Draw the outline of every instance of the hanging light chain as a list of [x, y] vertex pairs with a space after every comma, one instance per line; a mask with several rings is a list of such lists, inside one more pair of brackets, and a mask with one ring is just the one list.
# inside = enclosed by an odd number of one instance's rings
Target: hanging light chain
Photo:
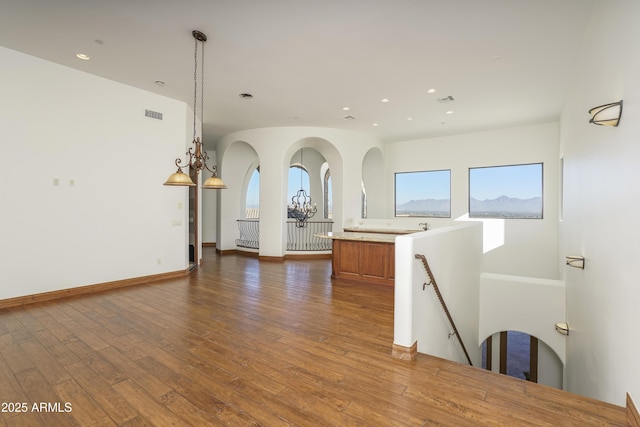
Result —
[[222, 179], [217, 176], [217, 166], [213, 165], [211, 168], [206, 164], [210, 158], [204, 148], [202, 137], [197, 137], [197, 111], [198, 81], [198, 42], [202, 42], [201, 51], [202, 57], [200, 71], [201, 83], [200, 92], [201, 96], [200, 109], [201, 122], [200, 133], [203, 134], [202, 130], [204, 126], [204, 52], [205, 54], [204, 44], [207, 40], [207, 36], [203, 33], [197, 30], [193, 30], [192, 35], [194, 38], [194, 71], [193, 78], [194, 82], [193, 103], [193, 144], [186, 153], [188, 157], [188, 161], [186, 165], [182, 166], [182, 160], [178, 157], [175, 162], [177, 171], [168, 178], [164, 185], [181, 186], [195, 186], [196, 184], [181, 170], [187, 167], [195, 170], [196, 176], [204, 169], [212, 173], [212, 176], [205, 181], [201, 188], [212, 189], [222, 189], [227, 188]]
[[[201, 103], [200, 107], [201, 117], [201, 130], [204, 125], [204, 69], [204, 55], [205, 53], [204, 46], [206, 39], [201, 41], [201, 85], [200, 87], [201, 91], [201, 95], [200, 99]], [[203, 134], [202, 130], [201, 132], [202, 136]], [[195, 115], [195, 110], [194, 113]]]
[[193, 138], [195, 141], [196, 135], [196, 117], [197, 95], [197, 74], [198, 56], [197, 52], [198, 38], [194, 33], [194, 73], [193, 77], [194, 81], [193, 107]]

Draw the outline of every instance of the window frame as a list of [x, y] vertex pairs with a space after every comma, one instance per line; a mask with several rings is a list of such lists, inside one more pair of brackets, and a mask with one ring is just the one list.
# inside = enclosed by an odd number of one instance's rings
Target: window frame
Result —
[[[452, 213], [452, 184], [452, 173], [451, 169], [434, 169], [430, 170], [413, 171], [399, 172], [394, 172], [394, 217], [399, 218], [439, 218], [444, 219], [449, 218], [450, 220]], [[447, 216], [441, 215], [402, 215], [398, 216], [397, 207], [398, 207], [397, 198], [398, 189], [397, 187], [398, 183], [397, 181], [398, 175], [414, 174], [421, 173], [430, 173], [433, 172], [448, 172], [448, 195], [449, 207]], [[434, 200], [440, 200], [439, 198]]]
[[[544, 219], [544, 162], [540, 161], [541, 162], [519, 163], [488, 166], [468, 167], [468, 202], [467, 207], [468, 217], [471, 219], [494, 219], [513, 220], [517, 219], [532, 220], [539, 220]], [[530, 166], [534, 165], [540, 165], [540, 197], [541, 201], [540, 212], [540, 216], [533, 217], [531, 216], [516, 216], [512, 217], [508, 216], [492, 216], [474, 215], [471, 210], [472, 188], [472, 170], [477, 169], [491, 169], [507, 167]]]

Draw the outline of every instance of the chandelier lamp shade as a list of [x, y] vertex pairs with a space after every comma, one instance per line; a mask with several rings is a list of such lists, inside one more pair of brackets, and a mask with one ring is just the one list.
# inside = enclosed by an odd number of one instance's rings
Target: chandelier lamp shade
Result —
[[182, 169], [187, 168], [195, 171], [197, 176], [201, 170], [207, 170], [212, 174], [202, 185], [202, 189], [225, 189], [227, 188], [223, 181], [217, 174], [217, 165], [211, 167], [207, 166], [207, 162], [210, 158], [204, 148], [200, 137], [196, 136], [196, 117], [198, 86], [197, 73], [198, 75], [198, 45], [200, 42], [201, 50], [201, 65], [200, 74], [201, 78], [200, 91], [200, 114], [201, 120], [204, 120], [203, 111], [204, 99], [204, 44], [207, 40], [207, 36], [199, 31], [195, 30], [191, 32], [195, 40], [194, 57], [194, 87], [193, 110], [193, 138], [192, 145], [186, 153], [187, 157], [186, 164], [182, 165], [182, 159], [178, 157], [175, 161], [177, 171], [169, 176], [164, 185], [171, 186], [196, 186], [189, 174], [185, 173]]
[[303, 162], [303, 152], [301, 148], [300, 161], [301, 165], [300, 168], [300, 189], [291, 199], [291, 203], [288, 207], [288, 217], [296, 220], [296, 228], [306, 228], [308, 219], [312, 218], [317, 211], [317, 207], [315, 203], [313, 203], [311, 198], [303, 188], [303, 180], [302, 176]]

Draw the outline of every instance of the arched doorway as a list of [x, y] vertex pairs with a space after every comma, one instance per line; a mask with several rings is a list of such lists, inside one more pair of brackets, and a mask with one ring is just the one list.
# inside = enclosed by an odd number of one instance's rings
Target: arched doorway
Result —
[[522, 379], [562, 389], [563, 365], [556, 352], [543, 341], [525, 332], [508, 330], [496, 333], [488, 337], [482, 344], [482, 367], [485, 369]]

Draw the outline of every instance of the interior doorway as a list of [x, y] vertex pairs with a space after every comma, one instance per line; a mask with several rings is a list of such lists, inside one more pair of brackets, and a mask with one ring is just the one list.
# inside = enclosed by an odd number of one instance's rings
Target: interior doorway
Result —
[[[198, 229], [198, 205], [199, 201], [198, 186], [189, 186], [189, 190], [188, 223], [189, 237], [188, 245], [189, 261], [189, 268], [190, 270], [196, 267], [199, 258]], [[192, 181], [197, 184], [199, 183], [199, 174], [196, 168], [189, 167], [189, 174]]]
[[522, 379], [538, 383], [538, 350], [539, 342], [537, 338], [528, 334], [517, 331], [503, 331], [499, 333], [499, 343], [493, 343], [493, 336], [488, 337], [483, 344], [482, 349], [482, 368], [489, 370], [493, 370], [495, 348], [493, 344], [497, 344], [498, 357], [498, 371], [503, 374]]

